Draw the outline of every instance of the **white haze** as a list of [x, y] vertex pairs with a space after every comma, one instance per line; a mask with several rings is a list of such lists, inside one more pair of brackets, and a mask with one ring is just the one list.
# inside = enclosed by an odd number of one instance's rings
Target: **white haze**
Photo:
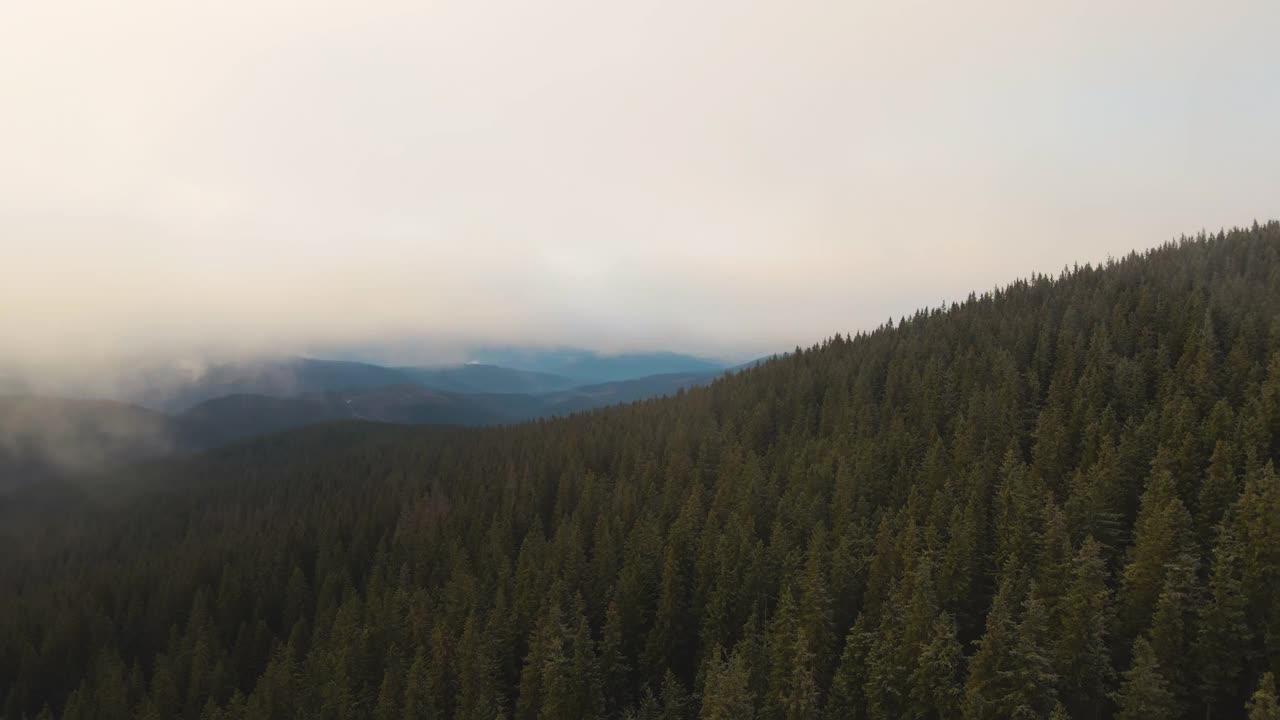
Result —
[[328, 353], [390, 361], [463, 359], [466, 348], [486, 344], [576, 345], [602, 350], [664, 349], [739, 358], [807, 343], [1040, 271], [1151, 246], [1188, 232], [1280, 216], [1280, 4], [1274, 2], [1102, 1], [957, 3], [818, 1], [493, 2], [228, 0], [207, 2], [8, 2], [0, 11], [0, 362], [12, 374], [116, 377], [140, 361], [182, 361], [194, 372], [208, 359], [250, 353]]

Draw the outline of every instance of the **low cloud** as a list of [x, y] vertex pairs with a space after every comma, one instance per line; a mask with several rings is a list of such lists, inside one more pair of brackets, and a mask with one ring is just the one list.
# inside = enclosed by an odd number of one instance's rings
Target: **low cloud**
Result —
[[389, 361], [459, 360], [479, 344], [574, 345], [609, 351], [658, 348], [742, 358], [858, 329], [1027, 274], [1152, 246], [1187, 232], [1275, 217], [1280, 174], [1280, 61], [1273, 49], [1280, 9], [1274, 2], [984, 2], [953, 6], [832, 1], [493, 4], [454, 2], [227, 2], [198, 5], [145, 1], [133, 3], [22, 3], [2, 11], [0, 46], [0, 373], [38, 386], [88, 384], [108, 392], [147, 365], [193, 369], [221, 359], [268, 354], [326, 354]]
[[140, 408], [104, 403], [18, 396], [0, 398], [0, 492], [31, 481], [51, 476], [69, 477], [102, 470], [117, 464], [161, 455], [178, 447], [174, 427], [168, 418]]

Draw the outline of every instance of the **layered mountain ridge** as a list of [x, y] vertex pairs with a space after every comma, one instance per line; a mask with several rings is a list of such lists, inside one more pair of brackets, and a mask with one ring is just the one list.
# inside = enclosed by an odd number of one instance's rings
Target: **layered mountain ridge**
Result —
[[626, 373], [647, 370], [648, 355], [619, 360], [612, 373], [623, 378], [608, 382], [589, 382], [581, 378], [475, 363], [441, 367], [386, 367], [364, 363], [293, 358], [213, 365], [194, 377], [150, 376], [153, 383], [128, 392], [139, 404], [0, 393], [0, 492], [40, 478], [86, 475], [131, 462], [214, 447], [258, 435], [318, 423], [352, 420], [405, 424], [474, 425], [506, 424], [582, 411], [668, 394], [710, 381], [724, 369], [696, 358], [661, 354], [659, 368], [684, 365], [698, 371], [631, 377]]

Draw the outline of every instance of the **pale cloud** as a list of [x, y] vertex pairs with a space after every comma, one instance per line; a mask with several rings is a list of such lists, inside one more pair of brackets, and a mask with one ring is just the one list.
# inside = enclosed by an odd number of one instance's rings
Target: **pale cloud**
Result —
[[1025, 275], [1157, 244], [1185, 232], [1276, 217], [1280, 172], [1280, 6], [1273, 2], [753, 2], [740, 0], [611, 2], [315, 2], [226, 0], [217, 3], [83, 2], [8, 3], [0, 18], [0, 360], [89, 363], [132, 354], [174, 355], [414, 344], [447, 353], [472, 343], [575, 344], [607, 349], [667, 347], [713, 355], [742, 355], [804, 344]]

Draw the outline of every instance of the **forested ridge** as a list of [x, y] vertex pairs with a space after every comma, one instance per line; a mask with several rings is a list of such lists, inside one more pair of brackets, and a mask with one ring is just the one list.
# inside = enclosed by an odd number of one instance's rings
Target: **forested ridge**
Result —
[[1028, 279], [850, 337], [839, 336], [672, 397], [513, 427], [474, 429], [322, 426], [257, 440], [192, 458], [138, 467], [120, 479], [130, 493], [96, 509], [47, 513], [0, 539], [0, 717], [239, 719], [243, 718], [777, 720], [808, 718], [1280, 718], [1273, 673], [1280, 672], [1280, 399], [1280, 223], [1270, 222]]

